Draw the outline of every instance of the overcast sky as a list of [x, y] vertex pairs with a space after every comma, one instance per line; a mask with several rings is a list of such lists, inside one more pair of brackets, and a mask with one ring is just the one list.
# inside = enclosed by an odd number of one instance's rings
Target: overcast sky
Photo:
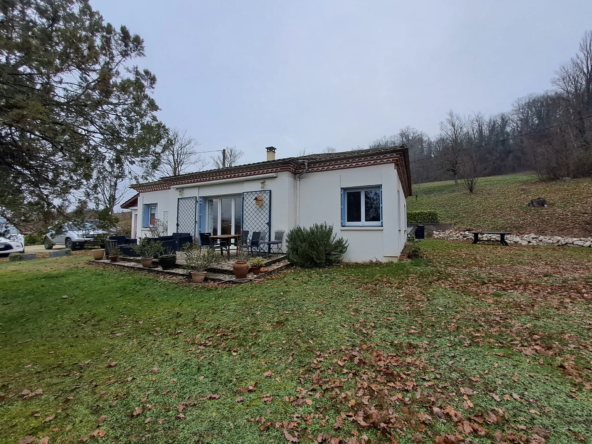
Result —
[[359, 147], [408, 125], [434, 135], [449, 108], [464, 115], [479, 111], [488, 114], [509, 110], [514, 100], [527, 94], [547, 90], [557, 68], [574, 54], [585, 30], [592, 29], [592, 0], [423, 1], [321, 0], [291, 1], [91, 0], [91, 4], [113, 25], [125, 25], [145, 40], [146, 57], [137, 61], [157, 76], [155, 99], [162, 110], [159, 117], [168, 126], [184, 129], [200, 142], [202, 151], [234, 146], [246, 152], [245, 163], [265, 160], [265, 146], [278, 147], [277, 157], [292, 157], [305, 148], [308, 153], [319, 152], [329, 145], [340, 151]]

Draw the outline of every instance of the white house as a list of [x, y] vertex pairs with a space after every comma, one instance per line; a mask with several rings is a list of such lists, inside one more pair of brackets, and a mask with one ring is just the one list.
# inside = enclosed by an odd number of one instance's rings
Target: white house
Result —
[[152, 182], [132, 185], [138, 194], [121, 206], [132, 211], [132, 238], [149, 235], [149, 228], [158, 219], [167, 223], [169, 233], [191, 233], [196, 239], [201, 231], [215, 234], [238, 234], [244, 230], [265, 232], [266, 238], [273, 238], [275, 230], [283, 230], [287, 233], [296, 226], [308, 227], [315, 223], [328, 222], [338, 235], [348, 240], [349, 247], [345, 257], [346, 261], [397, 261], [406, 240], [406, 198], [411, 192], [411, 184], [408, 151], [406, 147], [397, 147], [311, 155], [275, 160], [276, 147], [267, 147], [267, 161], [257, 163], [168, 177]]

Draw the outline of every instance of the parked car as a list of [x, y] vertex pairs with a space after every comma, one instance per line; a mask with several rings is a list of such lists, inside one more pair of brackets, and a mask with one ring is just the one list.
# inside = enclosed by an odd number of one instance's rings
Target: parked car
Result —
[[8, 257], [10, 253], [24, 253], [24, 238], [16, 228], [8, 223], [4, 218], [0, 218], [0, 257]]
[[95, 243], [97, 237], [102, 238], [106, 238], [107, 232], [98, 228], [98, 220], [86, 220], [83, 224], [73, 223], [66, 223], [61, 230], [53, 229], [45, 237], [44, 243], [45, 249], [52, 249], [55, 244], [64, 244], [66, 248], [72, 249], [83, 248], [88, 243]]

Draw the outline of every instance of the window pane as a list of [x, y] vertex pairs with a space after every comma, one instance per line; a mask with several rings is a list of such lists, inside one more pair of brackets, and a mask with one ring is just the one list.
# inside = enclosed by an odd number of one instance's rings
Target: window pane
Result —
[[235, 233], [233, 234], [241, 234], [242, 218], [242, 199], [241, 197], [237, 197], [236, 199], [235, 197]]
[[231, 233], [232, 223], [232, 206], [233, 200], [225, 198], [221, 200], [221, 234], [226, 235], [233, 234]]
[[151, 226], [155, 225], [156, 215], [156, 205], [152, 205], [148, 208], [150, 209], [149, 214], [150, 214], [149, 219], [149, 223]]
[[346, 218], [347, 222], [361, 222], [361, 191], [352, 192], [346, 192], [346, 200], [347, 216]]
[[219, 202], [216, 198], [215, 200], [209, 200], [209, 228], [211, 235], [219, 235], [218, 224], [218, 208]]
[[381, 218], [380, 203], [380, 192], [377, 190], [365, 190], [365, 222], [380, 222]]

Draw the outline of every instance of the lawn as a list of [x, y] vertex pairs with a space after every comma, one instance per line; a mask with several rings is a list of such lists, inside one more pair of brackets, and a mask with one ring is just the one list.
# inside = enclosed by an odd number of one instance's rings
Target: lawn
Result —
[[[567, 182], [541, 181], [535, 175], [525, 174], [516, 174], [503, 176], [480, 178], [474, 194], [470, 194], [460, 183], [456, 185], [451, 181], [414, 185], [414, 192], [419, 195], [407, 198], [408, 210], [437, 210], [442, 222], [455, 222], [455, 229], [466, 230], [481, 230], [510, 231], [521, 234], [555, 235], [581, 237], [592, 237], [592, 178], [576, 179]], [[548, 206], [544, 208], [531, 208], [527, 206], [530, 200], [543, 196], [548, 202]]]
[[77, 256], [0, 264], [0, 443], [37, 442], [47, 436], [50, 443], [98, 442], [121, 443], [282, 443], [286, 442], [379, 443], [459, 442], [566, 443], [592, 442], [592, 255], [588, 249], [572, 249], [478, 245], [431, 240], [420, 243], [427, 258], [393, 264], [348, 265], [322, 270], [290, 270], [256, 285], [198, 288], [149, 275], [88, 265], [88, 257]]

